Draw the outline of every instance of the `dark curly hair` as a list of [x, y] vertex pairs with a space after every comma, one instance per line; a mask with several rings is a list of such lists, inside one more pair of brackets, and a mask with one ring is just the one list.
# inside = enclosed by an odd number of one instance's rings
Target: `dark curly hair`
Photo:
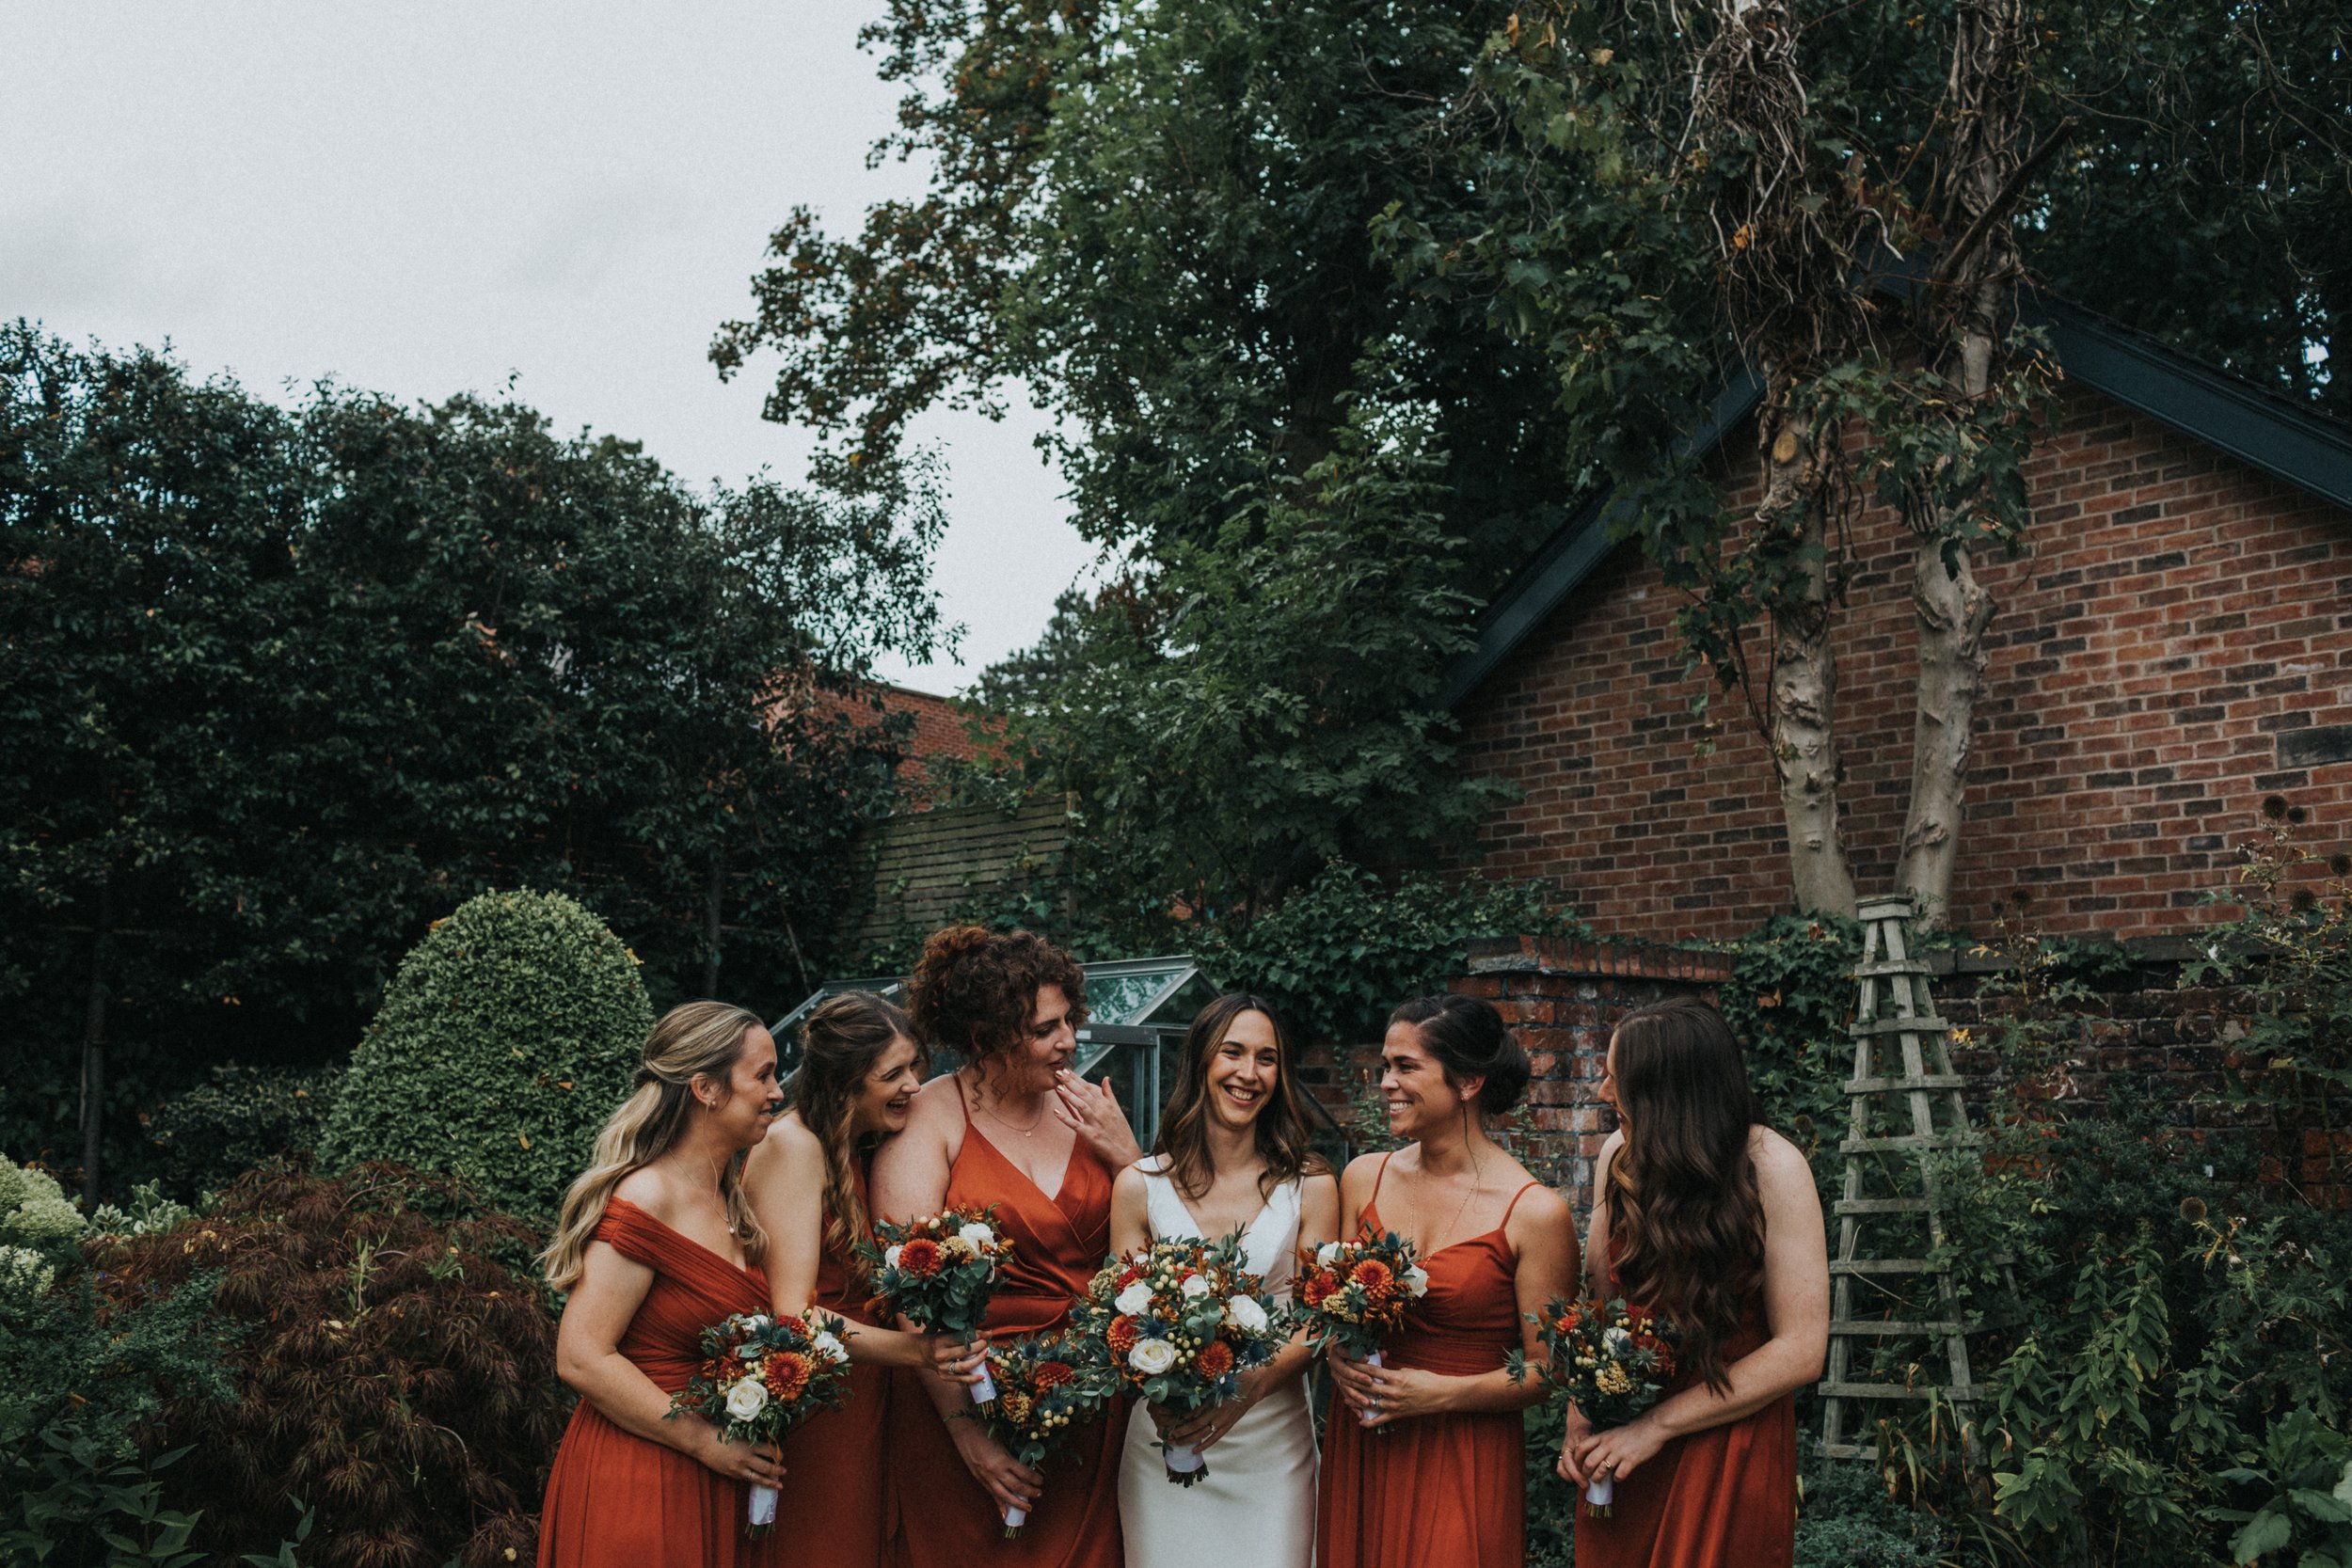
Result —
[[1084, 974], [1075, 962], [1053, 944], [1028, 931], [995, 932], [976, 925], [945, 927], [929, 937], [912, 977], [908, 1009], [924, 1042], [961, 1052], [975, 1064], [1009, 1053], [1024, 1039], [1041, 987], [1051, 985], [1061, 989], [1070, 1003], [1073, 1027], [1083, 1025], [1088, 1016]]

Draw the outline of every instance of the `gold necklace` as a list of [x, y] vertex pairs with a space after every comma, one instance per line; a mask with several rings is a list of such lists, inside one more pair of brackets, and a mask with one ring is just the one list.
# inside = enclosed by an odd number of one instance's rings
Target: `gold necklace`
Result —
[[1030, 1137], [1041, 1123], [1048, 1107], [1042, 1103], [1039, 1106], [1026, 1127], [1012, 1122], [992, 1104], [978, 1107], [1009, 1132], [1015, 1132], [1024, 1137]]
[[[1457, 1227], [1470, 1200], [1483, 1191], [1483, 1174], [1473, 1154], [1471, 1161], [1473, 1176], [1473, 1186], [1464, 1196], [1451, 1218], [1447, 1228], [1449, 1232]], [[1419, 1189], [1417, 1184], [1415, 1213], [1416, 1227], [1421, 1216], [1422, 1207]], [[1425, 1258], [1443, 1248], [1423, 1251], [1422, 1256]], [[1426, 1180], [1425, 1168], [1420, 1175]]]

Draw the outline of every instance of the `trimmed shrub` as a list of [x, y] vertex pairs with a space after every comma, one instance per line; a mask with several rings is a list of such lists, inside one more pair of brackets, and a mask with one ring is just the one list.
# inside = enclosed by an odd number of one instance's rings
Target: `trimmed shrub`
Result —
[[172, 1097], [148, 1115], [148, 1132], [160, 1155], [166, 1180], [175, 1191], [188, 1196], [222, 1190], [242, 1174], [277, 1158], [298, 1162], [314, 1152], [341, 1086], [343, 1071], [339, 1066], [305, 1070], [259, 1069], [231, 1063], [213, 1067], [209, 1081]]
[[161, 1478], [166, 1497], [191, 1512], [200, 1507], [193, 1545], [230, 1554], [284, 1535], [298, 1498], [311, 1510], [314, 1527], [300, 1554], [306, 1568], [486, 1568], [532, 1560], [545, 1475], [568, 1411], [554, 1368], [554, 1325], [536, 1286], [498, 1260], [530, 1247], [534, 1238], [514, 1219], [481, 1212], [469, 1188], [378, 1164], [329, 1180], [282, 1168], [256, 1173], [229, 1190], [208, 1215], [168, 1235], [135, 1237], [106, 1248], [102, 1290], [118, 1305], [151, 1299], [200, 1275], [214, 1275], [212, 1323], [239, 1338], [225, 1358], [231, 1398], [174, 1400], [146, 1432], [148, 1452], [188, 1449]]
[[318, 1148], [318, 1166], [330, 1173], [365, 1161], [389, 1161], [474, 1183], [495, 1207], [537, 1223], [552, 1217], [570, 1180], [589, 1161], [595, 1134], [629, 1086], [654, 1017], [634, 957], [586, 908], [562, 895], [520, 891], [480, 895], [436, 926], [404, 961], [351, 1064]]

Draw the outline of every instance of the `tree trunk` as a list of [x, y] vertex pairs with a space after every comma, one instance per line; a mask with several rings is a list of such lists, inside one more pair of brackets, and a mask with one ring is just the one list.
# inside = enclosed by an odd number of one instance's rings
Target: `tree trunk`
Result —
[[100, 1202], [103, 1130], [105, 1031], [109, 996], [108, 964], [112, 934], [111, 874], [103, 874], [99, 888], [99, 908], [92, 942], [82, 1057], [81, 1131], [83, 1139], [83, 1201], [85, 1209], [93, 1212]]
[[1788, 835], [1792, 889], [1798, 909], [1854, 915], [1857, 898], [1843, 843], [1839, 809], [1839, 766], [1834, 721], [1836, 675], [1831, 639], [1830, 587], [1824, 516], [1812, 489], [1816, 440], [1836, 438], [1782, 424], [1766, 449], [1766, 492], [1756, 520], [1759, 531], [1785, 530], [1793, 516], [1805, 561], [1804, 594], [1800, 603], [1773, 615], [1773, 653], [1769, 708], [1772, 747]]
[[1950, 546], [1951, 570], [1935, 540], [1922, 537], [1915, 547], [1913, 598], [1917, 624], [1919, 663], [1914, 738], [1914, 770], [1897, 883], [1913, 896], [1922, 925], [1945, 925], [1962, 824], [1975, 707], [1982, 690], [1986, 660], [1982, 637], [1995, 611], [1994, 597], [1974, 578], [1965, 546]]

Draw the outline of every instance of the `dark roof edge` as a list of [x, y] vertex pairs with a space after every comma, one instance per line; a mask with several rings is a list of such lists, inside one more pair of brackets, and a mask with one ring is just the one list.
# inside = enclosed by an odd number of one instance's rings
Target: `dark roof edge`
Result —
[[[2023, 317], [2044, 330], [2067, 377], [2330, 503], [2352, 511], [2352, 431], [2236, 377], [2214, 371], [2146, 337], [2063, 302], [2042, 296], [2026, 301]], [[1612, 551], [1610, 521], [1624, 501], [1606, 493], [1565, 521], [1481, 616], [1475, 646], [1450, 665], [1438, 698], [1451, 712], [1532, 635]], [[1744, 367], [1714, 398], [1707, 420], [1677, 445], [1677, 461], [1708, 454], [1757, 405], [1763, 388]]]

